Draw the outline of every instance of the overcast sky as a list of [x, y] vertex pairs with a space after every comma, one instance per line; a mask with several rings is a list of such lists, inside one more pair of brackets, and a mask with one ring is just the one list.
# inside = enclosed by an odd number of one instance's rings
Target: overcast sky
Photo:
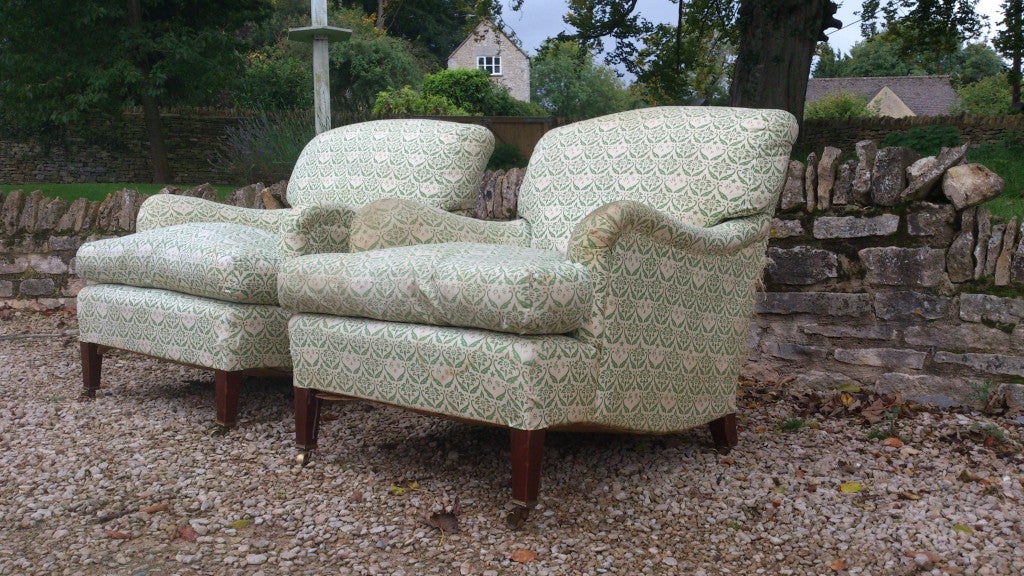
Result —
[[[511, 10], [508, 6], [508, 0], [504, 0], [505, 8], [503, 16], [507, 25], [514, 30], [526, 51], [530, 54], [534, 54], [542, 41], [549, 37], [554, 36], [568, 27], [563, 20], [563, 16], [567, 11], [566, 2], [562, 0], [525, 0], [523, 9], [517, 12]], [[853, 13], [860, 11], [861, 0], [848, 0], [842, 3], [837, 16], [843, 23], [844, 29], [839, 31], [829, 30], [830, 45], [846, 53], [860, 38], [859, 17]], [[637, 10], [647, 19], [656, 22], [675, 23], [677, 6], [667, 0], [638, 0]], [[995, 25], [1000, 18], [998, 13], [1000, 0], [979, 0], [978, 11], [989, 16], [990, 25]]]

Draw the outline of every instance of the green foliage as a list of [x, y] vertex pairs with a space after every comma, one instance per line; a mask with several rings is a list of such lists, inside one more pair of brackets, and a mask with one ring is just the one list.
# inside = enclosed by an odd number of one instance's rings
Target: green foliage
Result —
[[228, 130], [227, 135], [211, 163], [225, 181], [242, 182], [275, 182], [288, 178], [301, 151], [314, 135], [313, 120], [310, 111], [280, 113], [263, 113], [244, 119], [235, 127]]
[[1006, 76], [1001, 74], [987, 77], [973, 83], [962, 86], [957, 90], [958, 102], [954, 106], [952, 112], [957, 113], [965, 112], [977, 115], [992, 116], [998, 116], [1012, 113], [1011, 100], [1011, 89]]
[[1021, 62], [1024, 55], [1024, 0], [1004, 0], [1002, 7], [1003, 19], [1000, 23], [1001, 27], [996, 34], [993, 43], [1000, 54], [1012, 62], [1011, 68], [1008, 72], [1008, 81], [1012, 87], [1015, 100], [1011, 103], [1015, 110], [1021, 110], [1020, 93], [1022, 78]]
[[[60, 198], [70, 203], [80, 198], [84, 198], [93, 201], [101, 201], [114, 192], [124, 189], [134, 190], [143, 196], [156, 195], [166, 184], [131, 182], [133, 183], [65, 183], [33, 182], [31, 183], [0, 184], [0, 193], [6, 193], [19, 189], [28, 192], [39, 190], [47, 197]], [[220, 199], [226, 198], [235, 190], [245, 185], [225, 184], [227, 185], [213, 185]], [[178, 189], [186, 190], [199, 184], [174, 184]]]
[[891, 132], [881, 139], [881, 146], [897, 146], [910, 148], [923, 156], [930, 156], [937, 155], [943, 147], [954, 147], [962, 144], [960, 131], [954, 126], [937, 125], [933, 126], [917, 127], [904, 131]]
[[439, 96], [447, 99], [455, 105], [471, 114], [506, 116], [542, 116], [547, 114], [539, 105], [517, 100], [511, 97], [507, 89], [491, 81], [489, 76], [483, 70], [453, 69], [426, 75], [423, 79], [422, 94], [429, 97]]
[[828, 94], [819, 100], [807, 103], [804, 112], [804, 119], [842, 119], [873, 116], [872, 111], [867, 107], [868, 101], [864, 98], [849, 92], [841, 92]]
[[983, 22], [975, 9], [976, 1], [966, 0], [864, 0], [862, 6], [862, 32], [865, 37], [872, 39], [883, 27], [901, 58], [913, 66], [926, 70], [934, 70], [942, 59], [955, 54], [965, 42], [980, 36], [984, 30]]
[[985, 204], [993, 215], [1006, 221], [1015, 216], [1024, 219], [1024, 163], [1020, 162], [1024, 155], [1024, 132], [1007, 132], [1001, 142], [982, 144], [969, 150], [967, 156], [968, 161], [982, 164], [1001, 176], [1005, 185], [1003, 194]]
[[267, 49], [251, 53], [248, 58], [248, 64], [239, 82], [235, 92], [236, 105], [241, 108], [270, 111], [282, 111], [298, 109], [310, 109], [312, 105], [312, 69], [309, 60], [290, 53], [275, 46]]
[[783, 421], [779, 426], [781, 431], [789, 433], [795, 433], [811, 425], [813, 423], [803, 418], [796, 417], [792, 417]]
[[400, 89], [391, 89], [382, 91], [378, 94], [372, 110], [372, 115], [380, 117], [431, 116], [467, 116], [472, 114], [455, 105], [447, 98], [442, 96], [425, 94], [413, 90], [408, 85]]
[[497, 143], [488, 162], [487, 170], [507, 170], [511, 168], [516, 168], [525, 167], [528, 163], [528, 158], [522, 154], [516, 146], [505, 143]]
[[633, 108], [639, 104], [612, 69], [606, 66], [596, 64], [592, 54], [580, 48], [578, 44], [568, 41], [548, 40], [541, 48], [531, 64], [531, 99], [552, 115], [564, 118], [580, 119], [589, 118]]
[[906, 54], [902, 50], [898, 40], [892, 33], [884, 32], [859, 42], [852, 47], [849, 56], [834, 52], [827, 44], [820, 43], [816, 51], [819, 57], [812, 74], [815, 78], [837, 77], [862, 77], [924, 75], [950, 75], [953, 83], [959, 85], [974, 82], [982, 78], [1003, 72], [1003, 64], [997, 53], [989, 46], [983, 43], [969, 44], [946, 54], [932, 58], [922, 59], [916, 53]]

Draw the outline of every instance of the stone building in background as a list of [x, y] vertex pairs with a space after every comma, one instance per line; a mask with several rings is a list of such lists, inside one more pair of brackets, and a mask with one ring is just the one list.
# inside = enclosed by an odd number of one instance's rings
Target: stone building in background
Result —
[[530, 59], [521, 48], [492, 23], [483, 19], [474, 30], [449, 56], [447, 63], [448, 69], [482, 69], [490, 75], [492, 80], [503, 86], [507, 87], [512, 97], [524, 101], [530, 101]]
[[851, 93], [868, 100], [868, 107], [878, 115], [897, 118], [912, 116], [941, 116], [949, 114], [951, 107], [957, 102], [957, 95], [950, 83], [950, 77], [946, 75], [931, 76], [811, 78], [808, 82], [806, 102], [816, 101], [828, 95], [844, 93]]

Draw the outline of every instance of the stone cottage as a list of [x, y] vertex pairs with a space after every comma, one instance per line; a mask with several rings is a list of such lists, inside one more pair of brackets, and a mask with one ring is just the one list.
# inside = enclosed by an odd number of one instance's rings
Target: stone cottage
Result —
[[957, 102], [957, 95], [950, 82], [950, 77], [946, 75], [930, 76], [866, 77], [813, 78], [808, 81], [806, 102], [816, 101], [830, 94], [851, 93], [869, 100], [868, 107], [878, 115], [897, 118], [911, 116], [942, 116], [950, 113], [950, 108]]
[[447, 63], [448, 69], [481, 69], [488, 73], [492, 80], [503, 86], [507, 87], [512, 97], [524, 101], [530, 101], [530, 59], [523, 50], [490, 21], [482, 20], [474, 30], [449, 56]]

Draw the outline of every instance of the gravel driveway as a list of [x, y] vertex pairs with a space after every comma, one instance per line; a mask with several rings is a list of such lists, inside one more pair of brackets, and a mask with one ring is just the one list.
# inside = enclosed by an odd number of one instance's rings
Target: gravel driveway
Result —
[[[872, 428], [857, 418], [809, 416], [797, 421], [800, 393], [782, 386], [742, 389], [740, 446], [727, 456], [716, 455], [705, 428], [667, 437], [552, 434], [548, 437], [540, 505], [523, 529], [511, 532], [504, 524], [510, 470], [506, 433], [355, 403], [328, 403], [317, 458], [305, 469], [294, 465], [291, 397], [288, 382], [258, 379], [244, 384], [238, 427], [225, 435], [213, 435], [213, 374], [120, 352], [105, 357], [104, 388], [94, 402], [79, 402], [80, 372], [74, 316], [3, 312], [0, 334], [0, 574], [406, 574], [1024, 574], [1024, 468], [1019, 424], [974, 413], [918, 412], [895, 421], [902, 444], [867, 437]], [[443, 533], [425, 521], [458, 502], [458, 533]]]

